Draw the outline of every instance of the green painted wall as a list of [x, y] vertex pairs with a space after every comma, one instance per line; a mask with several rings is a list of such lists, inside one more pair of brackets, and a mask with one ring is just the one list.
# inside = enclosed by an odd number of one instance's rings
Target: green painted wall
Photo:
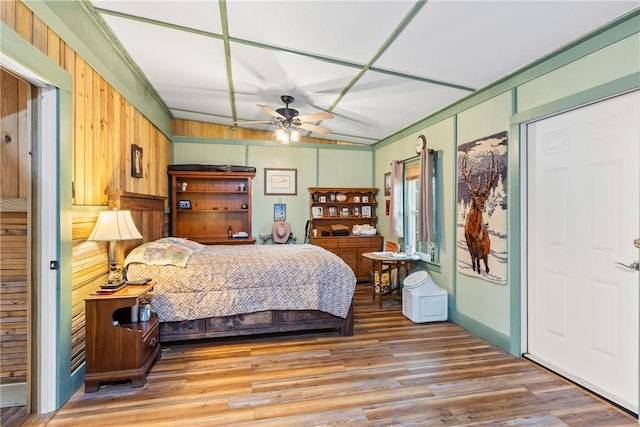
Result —
[[581, 92], [604, 83], [638, 72], [639, 65], [637, 60], [640, 49], [640, 34], [635, 34], [586, 56], [556, 70], [550, 72], [536, 79], [519, 86], [517, 111], [526, 111]]
[[[441, 233], [439, 266], [426, 265], [435, 281], [449, 292], [450, 319], [515, 354], [520, 354], [521, 341], [522, 285], [522, 199], [527, 196], [522, 192], [521, 181], [522, 168], [520, 126], [524, 123], [621, 93], [640, 88], [640, 11], [636, 10], [583, 41], [571, 45], [551, 56], [544, 58], [432, 116], [421, 121], [376, 144], [374, 165], [375, 185], [381, 187], [384, 173], [390, 170], [390, 160], [409, 157], [417, 134], [425, 134], [430, 147], [441, 151], [441, 193], [438, 205], [440, 220], [438, 227]], [[508, 234], [508, 281], [506, 285], [498, 285], [457, 273], [455, 264], [456, 256], [455, 214], [456, 204], [456, 146], [504, 130], [508, 131], [509, 149], [508, 195], [509, 203]], [[389, 236], [387, 218], [383, 217], [379, 229], [385, 237]]]
[[[202, 164], [225, 164], [251, 166], [256, 168], [256, 175], [252, 184], [252, 234], [257, 237], [271, 235], [274, 218], [274, 203], [286, 203], [287, 222], [291, 224], [293, 234], [299, 244], [303, 243], [306, 222], [309, 218], [309, 194], [306, 188], [319, 186], [334, 187], [356, 186], [371, 187], [373, 153], [371, 147], [357, 147], [308, 144], [303, 143], [299, 144], [283, 145], [271, 142], [211, 140], [175, 137], [173, 141], [173, 154], [172, 163], [177, 164], [195, 163]], [[272, 196], [264, 194], [264, 168], [297, 169], [297, 195]]]
[[[473, 277], [457, 273], [456, 277], [457, 289], [456, 299], [457, 303], [456, 310], [503, 334], [508, 335], [510, 326], [509, 287], [514, 285], [510, 282], [505, 285], [498, 285]], [[459, 113], [457, 123], [457, 142], [456, 146], [462, 144], [509, 129], [509, 121], [512, 109], [510, 93], [504, 93], [478, 105]], [[447, 159], [455, 161], [455, 152]], [[454, 163], [454, 169], [458, 166]]]

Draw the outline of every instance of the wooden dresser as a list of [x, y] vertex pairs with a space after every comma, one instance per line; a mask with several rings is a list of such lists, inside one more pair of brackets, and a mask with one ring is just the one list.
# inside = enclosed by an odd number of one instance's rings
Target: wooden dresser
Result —
[[356, 236], [350, 233], [345, 236], [332, 236], [332, 226], [339, 224], [350, 230], [357, 224], [363, 224], [375, 226], [377, 219], [375, 211], [377, 205], [376, 198], [378, 188], [317, 187], [310, 187], [310, 214], [311, 228], [309, 242], [322, 247], [341, 257], [353, 270], [358, 281], [370, 281], [373, 268], [373, 262], [361, 256], [363, 253], [383, 250], [383, 237], [378, 234], [371, 236]]

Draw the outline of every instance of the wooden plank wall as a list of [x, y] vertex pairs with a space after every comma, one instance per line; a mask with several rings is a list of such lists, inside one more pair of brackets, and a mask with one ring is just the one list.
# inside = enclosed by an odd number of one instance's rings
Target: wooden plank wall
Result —
[[2, 368], [0, 376], [0, 384], [21, 383], [27, 382], [28, 352], [28, 283], [29, 219], [28, 204], [30, 164], [28, 133], [28, 118], [27, 109], [28, 101], [31, 96], [31, 87], [28, 83], [0, 69], [0, 86], [1, 90], [0, 111], [0, 161], [1, 165], [0, 182], [0, 364]]
[[[270, 131], [261, 131], [210, 123], [180, 119], [174, 119], [172, 122], [172, 135], [197, 138], [204, 138], [252, 140], [271, 140], [275, 141], [274, 132]], [[308, 137], [301, 135], [299, 141], [304, 142], [326, 144], [355, 145], [351, 143], [332, 140]]]
[[4, 212], [0, 214], [0, 331], [0, 363], [2, 367], [0, 371], [0, 384], [18, 383], [27, 382], [27, 350], [28, 346], [27, 327], [28, 302], [27, 293], [27, 250], [28, 242], [27, 223], [27, 212]]
[[[165, 136], [63, 40], [56, 34], [24, 4], [18, 0], [1, 0], [0, 5], [0, 19], [53, 61], [70, 73], [73, 83], [72, 173], [74, 188], [73, 206], [108, 206], [107, 190], [119, 190], [167, 197], [168, 192], [167, 167], [171, 158], [170, 140]], [[107, 272], [107, 247], [106, 243], [86, 242], [86, 238], [95, 222], [97, 214], [88, 215], [84, 209], [76, 209], [73, 221], [73, 294], [73, 318], [71, 327], [73, 332], [72, 367], [78, 367], [84, 359], [84, 296], [102, 283]], [[131, 177], [131, 147], [133, 143], [143, 148], [143, 178]], [[16, 179], [5, 166], [5, 157], [2, 153], [2, 181]], [[15, 164], [9, 158], [6, 163]], [[13, 184], [6, 187], [16, 188]]]

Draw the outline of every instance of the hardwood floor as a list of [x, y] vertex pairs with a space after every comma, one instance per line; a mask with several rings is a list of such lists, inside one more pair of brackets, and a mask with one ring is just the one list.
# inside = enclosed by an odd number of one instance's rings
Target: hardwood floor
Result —
[[385, 302], [381, 310], [372, 300], [369, 285], [358, 285], [355, 302], [355, 333], [353, 337], [296, 335], [287, 337], [242, 339], [166, 345], [161, 358], [152, 369], [143, 388], [133, 389], [127, 384], [103, 386], [98, 392], [86, 394], [81, 390], [49, 421], [48, 426], [118, 426], [141, 425], [168, 426], [204, 426], [227, 425], [270, 426], [346, 425], [359, 426], [422, 425], [435, 426], [480, 425], [503, 426], [638, 426], [634, 418], [572, 384], [522, 358], [514, 357], [480, 339], [452, 323], [414, 324], [401, 315], [401, 306], [393, 301]]

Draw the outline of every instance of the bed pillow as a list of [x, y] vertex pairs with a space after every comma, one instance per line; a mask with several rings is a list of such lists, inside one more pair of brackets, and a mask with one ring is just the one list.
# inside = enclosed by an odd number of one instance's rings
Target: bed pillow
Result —
[[125, 259], [125, 267], [132, 263], [140, 263], [148, 265], [172, 265], [184, 268], [192, 254], [201, 251], [204, 247], [204, 245], [185, 239], [173, 237], [169, 237], [150, 242], [144, 243], [131, 251]]
[[206, 246], [199, 243], [185, 238], [175, 237], [166, 237], [154, 241], [157, 243], [171, 243], [193, 250], [193, 252], [199, 252]]

